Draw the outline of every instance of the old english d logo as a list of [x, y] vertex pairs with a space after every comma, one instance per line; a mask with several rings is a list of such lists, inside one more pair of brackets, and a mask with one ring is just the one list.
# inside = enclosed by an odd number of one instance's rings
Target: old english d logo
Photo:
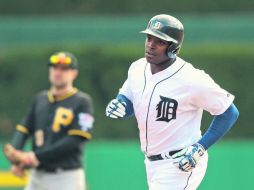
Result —
[[157, 117], [156, 121], [163, 121], [168, 122], [173, 119], [176, 119], [176, 112], [178, 104], [178, 102], [176, 100], [169, 98], [161, 96], [160, 97], [161, 101], [157, 104], [156, 108], [157, 112]]

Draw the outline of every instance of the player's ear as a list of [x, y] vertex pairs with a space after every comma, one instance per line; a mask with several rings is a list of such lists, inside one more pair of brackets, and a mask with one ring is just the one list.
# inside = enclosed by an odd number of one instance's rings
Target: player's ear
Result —
[[73, 72], [73, 79], [75, 80], [77, 78], [78, 74], [79, 73], [77, 69], [74, 69]]

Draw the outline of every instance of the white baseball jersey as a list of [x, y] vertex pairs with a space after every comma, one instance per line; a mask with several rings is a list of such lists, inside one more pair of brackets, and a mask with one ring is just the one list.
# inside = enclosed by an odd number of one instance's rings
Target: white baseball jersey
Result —
[[195, 143], [201, 138], [201, 121], [203, 109], [214, 115], [223, 114], [233, 101], [234, 96], [223, 89], [212, 80], [210, 76], [203, 71], [195, 68], [191, 65], [178, 57], [172, 65], [160, 72], [153, 74], [151, 72], [150, 65], [144, 57], [136, 61], [130, 66], [128, 73], [128, 77], [121, 89], [119, 93], [124, 95], [133, 103], [134, 111], [140, 133], [141, 149], [145, 152], [147, 156], [159, 154], [170, 151], [182, 149]]

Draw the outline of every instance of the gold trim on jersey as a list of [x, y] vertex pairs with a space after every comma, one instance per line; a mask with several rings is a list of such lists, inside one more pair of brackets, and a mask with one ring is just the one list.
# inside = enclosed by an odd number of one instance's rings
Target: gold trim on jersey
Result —
[[84, 131], [72, 129], [73, 130], [69, 130], [68, 133], [68, 135], [76, 135], [84, 137], [87, 139], [91, 139], [92, 137], [93, 136], [89, 133]]
[[54, 102], [54, 98], [51, 92], [49, 90], [48, 92], [48, 98], [49, 102], [53, 103]]
[[25, 134], [29, 134], [29, 133], [28, 129], [24, 126], [19, 124], [19, 125], [16, 126], [16, 130], [20, 132]]
[[53, 102], [57, 101], [61, 101], [70, 97], [77, 93], [78, 89], [74, 87], [71, 91], [64, 95], [60, 96], [56, 98], [54, 98], [54, 97], [51, 90], [48, 91], [48, 98], [49, 102], [53, 103]]

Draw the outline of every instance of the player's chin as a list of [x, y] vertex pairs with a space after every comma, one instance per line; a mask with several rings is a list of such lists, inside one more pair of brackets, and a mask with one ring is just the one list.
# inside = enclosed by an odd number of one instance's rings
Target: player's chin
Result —
[[148, 58], [146, 58], [147, 62], [154, 65], [159, 65], [161, 62], [156, 59]]
[[62, 89], [66, 87], [68, 85], [66, 83], [60, 82], [52, 82], [52, 84], [55, 88], [60, 89]]
[[151, 55], [146, 53], [145, 56], [146, 59], [148, 63], [155, 64], [156, 64], [156, 61], [155, 56]]

